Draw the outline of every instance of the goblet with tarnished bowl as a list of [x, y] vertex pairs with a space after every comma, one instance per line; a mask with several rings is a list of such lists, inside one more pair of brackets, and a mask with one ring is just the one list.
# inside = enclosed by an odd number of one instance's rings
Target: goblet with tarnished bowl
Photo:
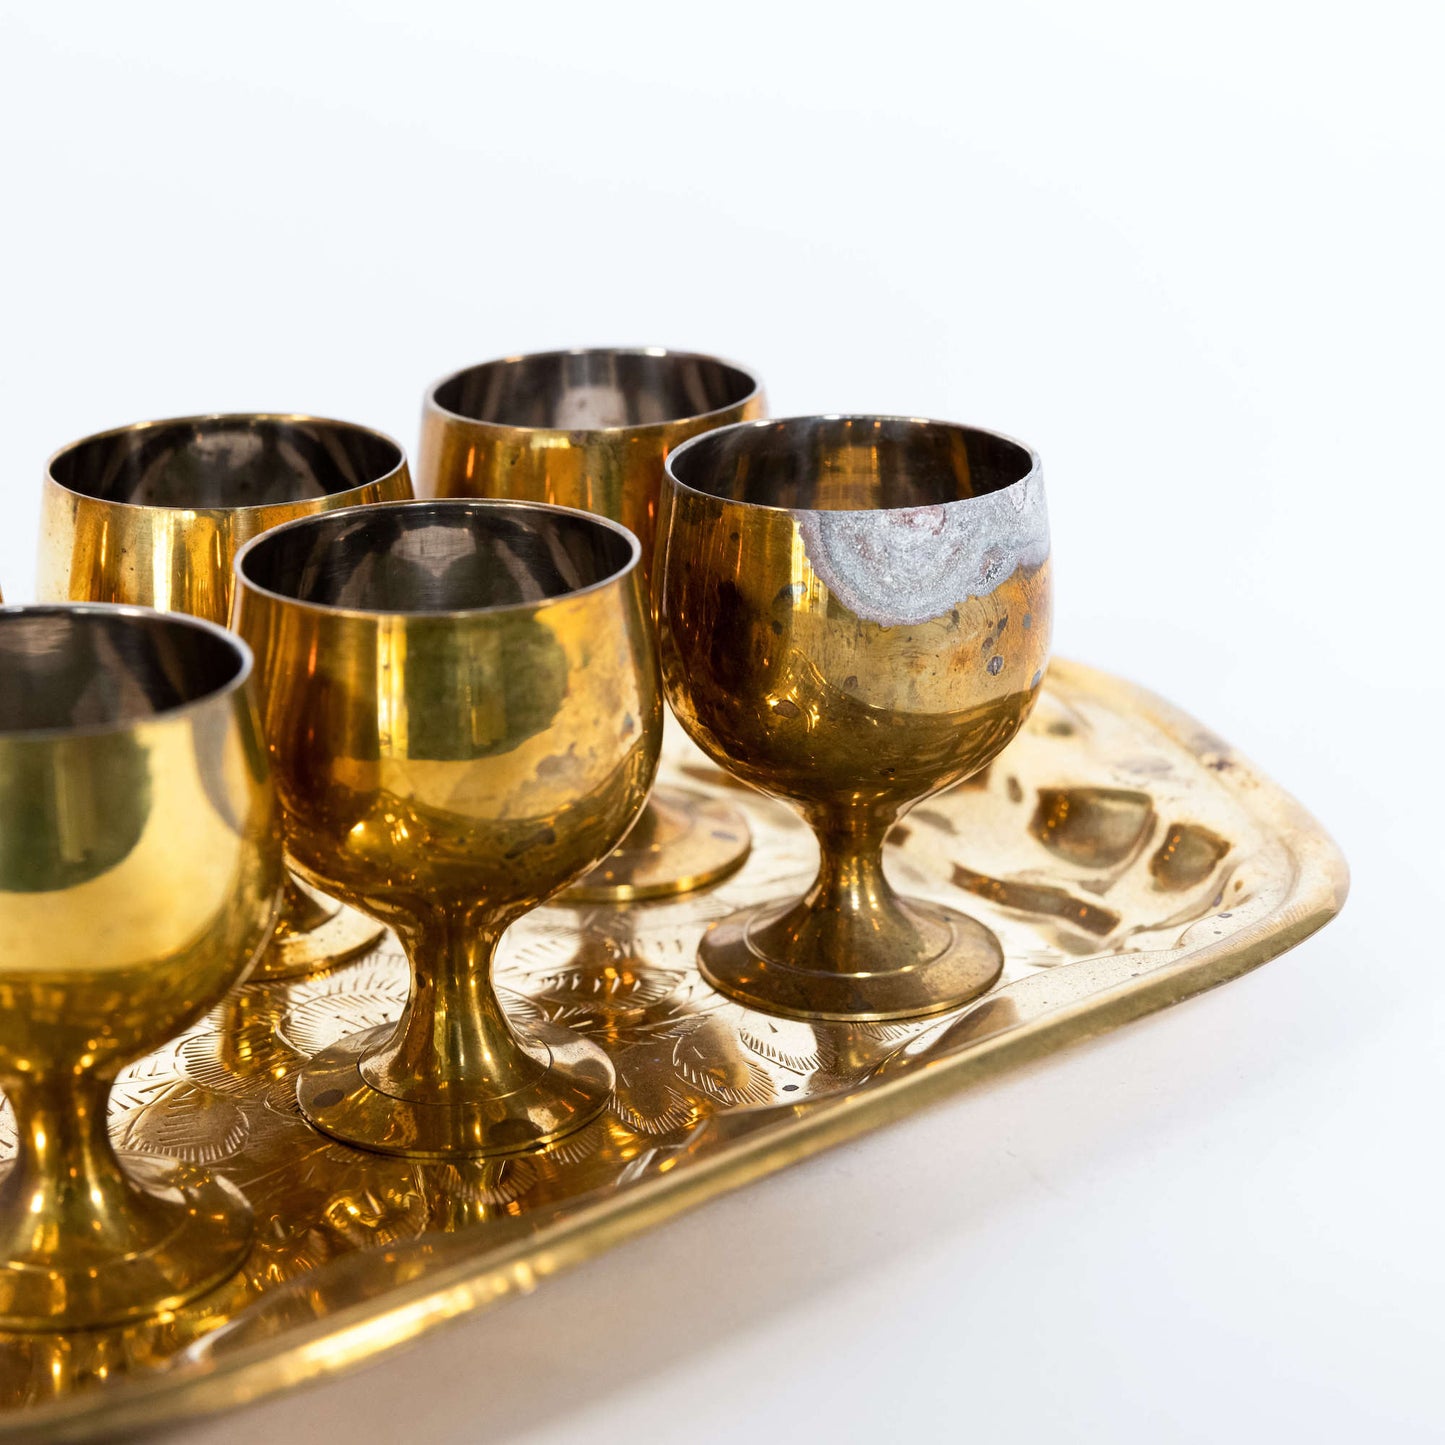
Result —
[[307, 1118], [329, 1136], [380, 1152], [426, 1157], [505, 1155], [539, 1148], [595, 1118], [609, 1099], [614, 1073], [605, 1053], [570, 1030], [508, 1021], [491, 982], [494, 949], [509, 923], [580, 876], [613, 848], [644, 804], [660, 745], [661, 700], [636, 538], [612, 522], [582, 512], [531, 504], [455, 500], [380, 505], [293, 522], [249, 544], [238, 557], [237, 626], [257, 654], [258, 688], [292, 863], [305, 878], [395, 929], [411, 963], [411, 992], [399, 1023], [352, 1035], [315, 1055], [299, 1074], [298, 1099]]
[[665, 687], [676, 716], [705, 752], [744, 781], [793, 803], [814, 830], [822, 851], [819, 873], [807, 896], [734, 914], [710, 927], [699, 947], [700, 970], [717, 989], [753, 1007], [791, 1016], [865, 1021], [921, 1016], [955, 1007], [989, 988], [1001, 970], [1003, 953], [989, 929], [948, 907], [899, 897], [885, 878], [881, 853], [888, 828], [914, 803], [983, 769], [1019, 730], [1042, 685], [1050, 627], [1049, 537], [1040, 464], [1030, 449], [988, 431], [898, 417], [826, 416], [744, 424], [713, 431], [676, 449], [668, 460], [655, 585]]
[[[617, 520], [640, 537], [644, 574], [650, 570], [665, 457], [675, 445], [710, 428], [765, 415], [765, 401], [759, 381], [745, 369], [710, 356], [655, 348], [564, 350], [510, 357], [465, 369], [434, 385], [425, 396], [417, 488], [422, 496], [512, 498], [578, 507]], [[727, 801], [670, 785], [655, 789], [637, 823], [617, 850], [566, 894], [569, 902], [605, 902], [666, 897], [713, 884], [735, 871], [747, 858], [751, 839], [745, 816]]]
[[[354, 424], [301, 415], [232, 414], [181, 418], [125, 427], [84, 438], [56, 453], [49, 463], [43, 496], [37, 595], [44, 601], [120, 602], [189, 613], [225, 626], [230, 619], [235, 551], [249, 539], [285, 521], [327, 510], [412, 497], [410, 477], [401, 447], [385, 435]], [[275, 939], [254, 974], [258, 978], [290, 978], [340, 964], [369, 950], [381, 937], [376, 924], [302, 886], [288, 873]]]
[[233, 1185], [190, 1164], [116, 1154], [106, 1126], [107, 1096], [120, 1069], [196, 1020], [242, 977], [271, 934], [282, 865], [273, 794], [246, 682], [251, 654], [231, 633], [207, 623], [128, 607], [0, 607], [0, 1081], [16, 1115], [17, 1155], [0, 1184], [0, 1328], [45, 1329], [99, 1325], [157, 1313], [218, 1284], [238, 1266], [251, 1244], [251, 1210]]

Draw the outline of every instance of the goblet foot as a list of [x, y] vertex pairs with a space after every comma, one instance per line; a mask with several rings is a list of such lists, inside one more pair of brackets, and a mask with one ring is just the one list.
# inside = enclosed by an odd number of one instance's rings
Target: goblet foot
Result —
[[511, 1063], [535, 1066], [510, 1069], [515, 1085], [506, 1092], [487, 1092], [487, 1086], [472, 1083], [448, 1098], [441, 1086], [433, 1099], [400, 1098], [369, 1078], [368, 1062], [392, 1040], [396, 1026], [388, 1024], [350, 1036], [315, 1055], [299, 1074], [297, 1096], [302, 1113], [317, 1129], [345, 1143], [376, 1152], [419, 1158], [493, 1157], [538, 1151], [595, 1119], [608, 1104], [616, 1080], [612, 1064], [602, 1049], [570, 1030], [538, 1024], [514, 1032], [520, 1056]]
[[332, 969], [362, 957], [379, 943], [385, 931], [379, 923], [289, 877], [285, 887], [284, 905], [273, 938], [250, 976], [251, 982], [292, 979]]
[[749, 1007], [790, 1017], [864, 1022], [926, 1017], [961, 1005], [983, 994], [1002, 973], [1003, 953], [995, 934], [974, 919], [938, 904], [896, 898], [879, 914], [845, 915], [794, 902], [769, 903], [733, 914], [710, 927], [699, 945], [698, 960], [701, 974], [714, 988]]
[[226, 1179], [190, 1165], [157, 1158], [123, 1155], [124, 1174], [130, 1186], [130, 1213], [123, 1217], [97, 1220], [93, 1238], [61, 1238], [49, 1252], [38, 1240], [28, 1248], [16, 1249], [13, 1228], [0, 1265], [0, 1329], [41, 1331], [103, 1326], [148, 1317], [175, 1308], [219, 1285], [235, 1272], [250, 1250], [253, 1234], [252, 1212], [242, 1193]]
[[634, 901], [672, 896], [706, 888], [730, 876], [746, 861], [752, 844], [747, 822], [741, 811], [725, 801], [676, 787], [655, 788], [639, 819], [618, 848], [562, 895], [559, 901], [581, 903]]

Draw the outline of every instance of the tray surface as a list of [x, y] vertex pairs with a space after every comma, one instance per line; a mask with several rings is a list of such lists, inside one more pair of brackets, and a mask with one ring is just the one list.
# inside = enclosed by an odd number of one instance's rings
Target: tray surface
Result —
[[[60, 1440], [156, 1423], [237, 1404], [358, 1364], [447, 1320], [522, 1289], [694, 1203], [912, 1110], [967, 1082], [1199, 992], [1275, 957], [1337, 913], [1347, 888], [1343, 859], [1310, 816], [1191, 719], [1144, 691], [1080, 665], [1056, 660], [1030, 724], [983, 777], [917, 807], [889, 838], [888, 870], [901, 891], [961, 906], [997, 932], [1008, 959], [1001, 983], [980, 1002], [924, 1021], [861, 1026], [776, 1019], [729, 1002], [703, 984], [692, 962], [703, 928], [740, 906], [802, 892], [817, 856], [807, 828], [783, 805], [732, 783], [679, 737], [670, 739], [663, 772], [675, 784], [730, 797], [747, 811], [755, 842], [748, 865], [715, 890], [664, 903], [539, 909], [508, 934], [498, 975], [510, 1011], [583, 1030], [611, 1053], [619, 1081], [612, 1108], [597, 1122], [543, 1154], [460, 1166], [361, 1153], [316, 1134], [296, 1110], [294, 1073], [307, 1056], [345, 1034], [395, 1018], [406, 995], [406, 967], [394, 943], [335, 973], [292, 984], [247, 985], [191, 1031], [123, 1074], [113, 1093], [111, 1127], [120, 1147], [214, 1165], [247, 1192], [256, 1213], [259, 1239], [239, 1276], [207, 1297], [160, 1319], [112, 1330], [0, 1337], [0, 1434]], [[0, 1116], [0, 1161], [14, 1150], [8, 1106]]]

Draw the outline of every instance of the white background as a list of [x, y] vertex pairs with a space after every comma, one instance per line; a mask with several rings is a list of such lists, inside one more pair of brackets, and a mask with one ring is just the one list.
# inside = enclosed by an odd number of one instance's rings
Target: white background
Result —
[[[1435, 5], [1232, 4], [382, 5], [3, 5], [1, 24], [0, 582], [12, 601], [30, 596], [40, 473], [51, 449], [101, 426], [210, 409], [305, 409], [374, 423], [413, 445], [422, 386], [447, 370], [508, 352], [580, 344], [661, 344], [715, 351], [758, 368], [776, 412], [896, 410], [984, 423], [1027, 438], [1046, 460], [1057, 566], [1058, 650], [1140, 679], [1209, 722], [1319, 814], [1352, 860], [1355, 893], [1337, 924], [1255, 975], [732, 1196], [366, 1373], [253, 1410], [252, 1438], [461, 1441], [803, 1440], [1409, 1441], [1440, 1437], [1442, 1124], [1441, 465], [1441, 50]], [[235, 1418], [182, 1431], [187, 1442], [237, 1439]]]

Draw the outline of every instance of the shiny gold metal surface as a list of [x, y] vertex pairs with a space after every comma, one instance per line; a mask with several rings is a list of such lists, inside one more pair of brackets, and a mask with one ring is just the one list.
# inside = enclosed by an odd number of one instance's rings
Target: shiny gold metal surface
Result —
[[1038, 458], [1016, 442], [974, 429], [904, 418], [826, 417], [740, 424], [701, 436], [670, 454], [654, 585], [665, 684], [675, 715], [702, 750], [745, 782], [794, 803], [822, 845], [819, 872], [802, 898], [758, 905], [715, 923], [700, 942], [699, 965], [708, 981], [742, 1003], [791, 1017], [876, 1021], [917, 1017], [954, 1008], [988, 989], [1002, 969], [1003, 953], [993, 934], [961, 911], [898, 896], [884, 874], [881, 851], [887, 830], [915, 803], [978, 772], [1014, 737], [1034, 704], [1047, 659], [1050, 622], [1048, 535]]
[[[57, 452], [48, 465], [43, 495], [37, 595], [44, 601], [119, 602], [183, 612], [226, 626], [231, 614], [234, 554], [246, 541], [287, 520], [328, 510], [412, 496], [411, 482], [402, 448], [388, 437], [361, 426], [303, 415], [230, 414], [181, 418], [129, 426], [85, 438]], [[373, 922], [290, 881], [271, 947], [258, 966], [261, 976], [287, 977], [310, 973], [359, 956], [375, 946], [381, 933]]]
[[620, 526], [585, 513], [531, 504], [450, 500], [382, 505], [295, 522], [251, 543], [238, 557], [237, 627], [256, 652], [258, 686], [293, 865], [306, 879], [396, 929], [411, 960], [411, 989], [401, 1020], [349, 1034], [316, 1053], [300, 1074], [298, 1098], [304, 1115], [329, 1135], [369, 1149], [416, 1157], [496, 1156], [534, 1150], [583, 1126], [604, 1109], [613, 1086], [613, 1067], [597, 1045], [547, 1020], [510, 1021], [491, 984], [493, 950], [506, 927], [603, 858], [634, 821], [653, 779], [661, 737], [661, 701], [636, 539]]
[[[0, 1327], [54, 1330], [106, 1324], [171, 1309], [234, 1273], [251, 1245], [251, 1213], [235, 1186], [186, 1159], [117, 1156], [106, 1127], [106, 1104], [119, 1069], [202, 1016], [249, 967], [272, 927], [281, 868], [271, 789], [245, 683], [251, 658], [229, 633], [208, 624], [126, 608], [0, 607], [0, 1082], [18, 1121], [13, 1161], [0, 1184]], [[163, 1138], [152, 1153], [172, 1154]]]
[[[983, 774], [918, 806], [890, 836], [887, 867], [908, 896], [974, 911], [1005, 947], [1001, 982], [977, 1003], [917, 1022], [853, 1024], [782, 1019], [731, 1003], [700, 981], [693, 959], [708, 923], [810, 878], [818, 856], [811, 834], [789, 807], [734, 784], [680, 737], [671, 737], [662, 776], [712, 797], [730, 796], [747, 812], [756, 843], [747, 865], [717, 891], [634, 908], [539, 907], [502, 941], [496, 978], [513, 1019], [575, 1028], [608, 1052], [618, 1079], [610, 1107], [592, 1124], [542, 1154], [446, 1163], [354, 1151], [313, 1132], [296, 1109], [295, 1080], [306, 1059], [352, 1031], [397, 1019], [408, 997], [408, 966], [396, 945], [326, 976], [289, 983], [248, 983], [179, 1039], [125, 1071], [112, 1094], [111, 1135], [126, 1148], [164, 1148], [225, 1172], [246, 1191], [260, 1224], [250, 1258], [228, 1284], [160, 1319], [107, 1330], [0, 1336], [0, 1436], [52, 1442], [108, 1434], [229, 1407], [354, 1367], [455, 1317], [499, 1301], [715, 1195], [916, 1110], [964, 1086], [1222, 983], [1280, 954], [1334, 916], [1348, 887], [1344, 862], [1317, 822], [1199, 723], [1131, 684], [1055, 659], [1038, 705], [1016, 740]], [[0, 1113], [0, 1157], [15, 1149], [9, 1117]]]
[[[651, 563], [665, 458], [674, 447], [708, 429], [764, 415], [766, 403], [758, 380], [741, 367], [704, 355], [653, 348], [604, 348], [529, 354], [488, 362], [451, 375], [427, 391], [417, 481], [423, 496], [508, 498], [577, 507], [620, 521], [642, 542], [644, 573]], [[712, 885], [743, 865], [750, 843], [743, 814], [724, 798], [705, 803], [694, 791], [665, 789], [653, 795], [635, 826], [616, 851], [568, 893], [577, 902], [632, 901], [665, 897]]]

